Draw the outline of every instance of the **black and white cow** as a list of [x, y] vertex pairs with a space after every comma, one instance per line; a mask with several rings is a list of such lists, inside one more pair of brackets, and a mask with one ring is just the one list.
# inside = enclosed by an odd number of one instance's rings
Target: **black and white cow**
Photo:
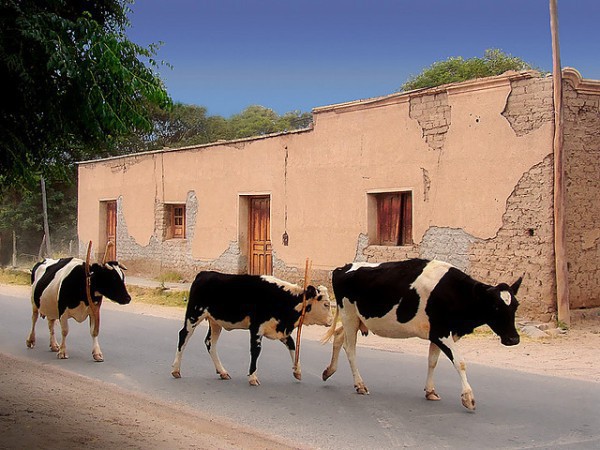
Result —
[[[66, 339], [68, 332], [68, 319], [72, 318], [81, 323], [89, 316], [90, 322], [90, 330], [93, 341], [92, 353], [94, 360], [100, 362], [104, 359], [98, 342], [99, 322], [99, 312], [95, 315], [90, 307], [86, 292], [86, 284], [85, 263], [82, 259], [70, 258], [63, 258], [58, 260], [48, 259], [38, 263], [33, 267], [31, 276], [32, 286], [32, 329], [26, 343], [29, 348], [33, 348], [35, 344], [35, 326], [39, 315], [47, 318], [50, 335], [50, 349], [58, 354], [58, 358], [67, 360]], [[118, 262], [112, 261], [103, 265], [95, 264], [90, 265], [90, 292], [97, 311], [99, 311], [103, 295], [121, 305], [130, 303], [131, 298], [125, 286], [123, 267]], [[54, 332], [54, 326], [57, 319], [60, 323], [62, 338], [60, 347], [57, 343]]]
[[[198, 274], [191, 287], [183, 328], [180, 330], [176, 354], [172, 367], [172, 375], [176, 378], [182, 377], [180, 372], [182, 353], [198, 324], [207, 319], [210, 327], [205, 340], [205, 344], [220, 378], [227, 380], [230, 376], [217, 355], [217, 342], [222, 330], [245, 329], [250, 330], [250, 342], [251, 360], [248, 378], [249, 384], [255, 386], [260, 384], [257, 374], [257, 362], [261, 349], [262, 336], [275, 340], [280, 340], [288, 349], [294, 362], [295, 344], [291, 334], [298, 325], [301, 317], [304, 289], [300, 286], [269, 276], [224, 274], [212, 271], [205, 271]], [[333, 318], [327, 288], [323, 286], [315, 287], [309, 285], [306, 290], [306, 311], [303, 324], [308, 325], [314, 324], [330, 326]], [[299, 366], [293, 368], [293, 374], [297, 379], [301, 379], [301, 371]]]
[[332, 361], [322, 374], [324, 381], [336, 372], [340, 349], [343, 344], [352, 370], [356, 391], [361, 394], [368, 394], [368, 390], [359, 373], [356, 363], [356, 341], [358, 329], [366, 336], [369, 330], [380, 336], [394, 338], [418, 337], [430, 341], [427, 377], [425, 391], [427, 400], [440, 400], [434, 389], [433, 374], [441, 350], [451, 360], [460, 377], [462, 385], [461, 399], [464, 406], [471, 410], [475, 410], [475, 400], [466, 376], [466, 364], [456, 347], [456, 341], [479, 326], [486, 324], [501, 338], [502, 345], [511, 346], [519, 343], [519, 336], [515, 327], [515, 313], [519, 303], [515, 297], [522, 280], [518, 279], [512, 286], [502, 283], [494, 287], [477, 281], [446, 262], [412, 259], [405, 261], [380, 263], [356, 263], [337, 268], [333, 273], [332, 282], [338, 308], [335, 316], [341, 315], [342, 327], [337, 329], [335, 322], [325, 336], [324, 342], [334, 336]]

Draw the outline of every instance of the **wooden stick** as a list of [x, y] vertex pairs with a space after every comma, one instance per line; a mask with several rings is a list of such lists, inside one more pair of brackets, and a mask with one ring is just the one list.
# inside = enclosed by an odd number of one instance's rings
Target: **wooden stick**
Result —
[[85, 286], [88, 305], [91, 311], [91, 315], [94, 320], [94, 333], [96, 336], [99, 331], [99, 324], [100, 320], [99, 313], [99, 307], [97, 308], [93, 301], [91, 293], [91, 285], [90, 262], [90, 257], [91, 253], [92, 241], [89, 241], [87, 252], [86, 259], [84, 266], [85, 272]]
[[[300, 343], [301, 335], [301, 331], [305, 316], [306, 310], [306, 292], [309, 282], [310, 271], [312, 264], [308, 258], [306, 260], [303, 293], [302, 309], [299, 323], [297, 333], [296, 345], [294, 366], [294, 370], [296, 370], [298, 366], [299, 361]], [[295, 372], [294, 375], [297, 379], [302, 379], [299, 373], [297, 376]]]
[[102, 261], [102, 265], [103, 265], [108, 261], [106, 261], [109, 249], [114, 244], [113, 242], [109, 240], [106, 245], [104, 256]]

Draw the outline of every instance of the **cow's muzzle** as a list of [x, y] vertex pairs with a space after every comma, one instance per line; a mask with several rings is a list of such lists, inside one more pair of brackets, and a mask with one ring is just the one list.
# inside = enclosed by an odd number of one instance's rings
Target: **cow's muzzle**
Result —
[[117, 302], [118, 304], [125, 305], [130, 303], [131, 301], [131, 297], [130, 295], [126, 295], [121, 297], [117, 300]]

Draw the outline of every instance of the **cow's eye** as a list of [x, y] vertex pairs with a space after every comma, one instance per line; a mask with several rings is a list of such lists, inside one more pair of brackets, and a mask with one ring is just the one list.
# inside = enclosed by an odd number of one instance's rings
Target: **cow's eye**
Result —
[[330, 306], [330, 302], [325, 302], [324, 305], [325, 307], [329, 308]]

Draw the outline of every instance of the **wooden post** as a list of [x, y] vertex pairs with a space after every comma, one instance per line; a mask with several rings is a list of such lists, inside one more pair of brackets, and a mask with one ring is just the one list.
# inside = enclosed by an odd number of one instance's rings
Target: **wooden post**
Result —
[[554, 158], [554, 239], [555, 261], [557, 305], [558, 321], [567, 326], [570, 326], [570, 308], [566, 243], [566, 218], [565, 211], [566, 185], [564, 165], [563, 138], [562, 95], [562, 75], [560, 57], [558, 25], [557, 0], [550, 0], [550, 18], [552, 41], [553, 71], [554, 128], [553, 150]]
[[46, 241], [46, 252], [48, 257], [51, 257], [52, 252], [51, 251], [51, 244], [50, 239], [48, 219], [47, 208], [47, 203], [46, 194], [45, 181], [43, 177], [41, 177], [41, 184], [42, 200], [43, 214], [44, 230]]
[[13, 229], [12, 235], [13, 239], [13, 243], [12, 262], [12, 266], [13, 268], [17, 266], [17, 244], [16, 233]]

